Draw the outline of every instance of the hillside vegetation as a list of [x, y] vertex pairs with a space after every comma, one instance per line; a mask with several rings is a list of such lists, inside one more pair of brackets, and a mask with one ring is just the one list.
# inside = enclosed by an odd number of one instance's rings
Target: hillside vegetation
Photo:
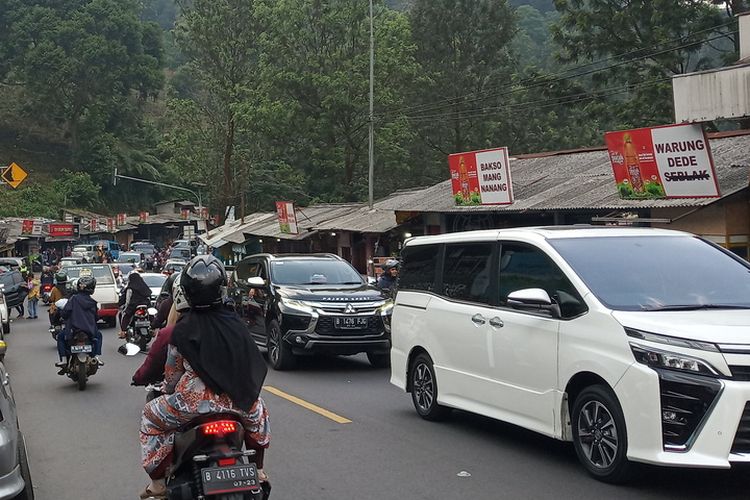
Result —
[[[138, 210], [171, 193], [128, 182], [112, 186], [114, 168], [127, 175], [183, 185], [199, 181], [214, 213], [231, 204], [248, 211], [271, 208], [277, 198], [299, 202], [364, 200], [367, 196], [369, 76], [369, 14], [367, 2], [356, 0], [113, 0], [0, 0], [0, 113], [0, 163], [18, 162], [32, 174], [19, 191], [0, 190], [0, 215], [54, 215], [66, 203], [107, 213]], [[599, 145], [606, 130], [670, 123], [673, 119], [669, 76], [717, 66], [736, 60], [733, 13], [743, 2], [731, 2], [728, 8], [697, 0], [635, 0], [619, 10], [606, 0], [376, 0], [375, 133], [376, 197], [407, 187], [427, 185], [447, 178], [447, 153], [508, 145], [513, 154]]]

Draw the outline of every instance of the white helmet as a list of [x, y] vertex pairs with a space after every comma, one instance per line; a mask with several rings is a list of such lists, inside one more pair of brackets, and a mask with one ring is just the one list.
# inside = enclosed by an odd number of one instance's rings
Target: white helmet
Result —
[[182, 288], [180, 284], [181, 278], [181, 273], [177, 273], [176, 277], [174, 281], [172, 290], [173, 302], [175, 306], [176, 311], [182, 312], [187, 310], [191, 308], [186, 299]]

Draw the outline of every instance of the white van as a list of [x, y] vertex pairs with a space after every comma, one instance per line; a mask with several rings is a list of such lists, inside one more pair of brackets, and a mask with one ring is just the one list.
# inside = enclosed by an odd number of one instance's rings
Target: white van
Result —
[[645, 228], [575, 226], [481, 231], [412, 238], [405, 243], [399, 286], [392, 319], [391, 383], [410, 393], [417, 413], [428, 421], [445, 417], [452, 407], [506, 421], [573, 444], [581, 463], [596, 478], [614, 483], [627, 479], [630, 461], [676, 466], [728, 468], [732, 462], [750, 462], [750, 264], [725, 249], [688, 233]]

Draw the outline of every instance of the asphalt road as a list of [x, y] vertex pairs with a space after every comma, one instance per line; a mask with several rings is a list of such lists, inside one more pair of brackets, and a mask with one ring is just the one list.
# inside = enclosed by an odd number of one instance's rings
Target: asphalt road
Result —
[[[572, 447], [506, 424], [458, 411], [445, 423], [427, 423], [416, 416], [409, 397], [388, 383], [389, 371], [372, 369], [363, 356], [349, 358], [306, 359], [295, 372], [270, 372], [263, 396], [270, 408], [273, 436], [266, 465], [274, 487], [272, 498], [279, 500], [318, 499], [355, 500], [468, 498], [477, 500], [490, 499], [743, 499], [750, 498], [750, 468], [728, 471], [697, 471], [643, 467], [633, 485], [616, 487], [591, 480], [578, 465]], [[90, 379], [87, 389], [81, 393], [70, 379], [56, 375], [54, 342], [46, 329], [46, 319], [14, 321], [6, 361], [18, 404], [21, 429], [26, 433], [36, 496], [42, 500], [134, 500], [148, 479], [140, 466], [138, 431], [145, 391], [129, 386], [130, 378], [143, 357], [127, 358], [115, 353], [119, 344], [113, 329], [105, 329], [104, 368]]]

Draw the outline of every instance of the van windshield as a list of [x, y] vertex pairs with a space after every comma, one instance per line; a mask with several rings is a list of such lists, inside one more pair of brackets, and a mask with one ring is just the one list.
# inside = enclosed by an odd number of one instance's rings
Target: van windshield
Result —
[[556, 239], [547, 240], [568, 263], [598, 299], [611, 309], [637, 311], [669, 311], [709, 309], [750, 309], [750, 264], [697, 237], [691, 236], [624, 236]]
[[361, 285], [363, 281], [361, 276], [347, 263], [336, 260], [312, 259], [304, 259], [300, 260], [279, 260], [271, 263], [271, 275], [273, 283], [281, 285], [336, 285], [353, 284]]

